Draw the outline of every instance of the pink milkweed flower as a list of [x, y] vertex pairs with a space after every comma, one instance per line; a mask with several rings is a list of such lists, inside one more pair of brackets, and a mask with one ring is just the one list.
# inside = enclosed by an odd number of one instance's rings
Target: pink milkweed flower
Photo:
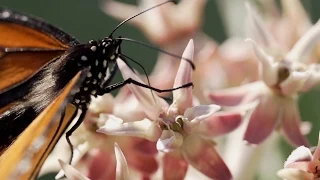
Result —
[[[207, 0], [182, 0], [176, 5], [172, 3], [169, 3], [160, 7], [156, 8], [149, 12], [131, 20], [129, 22], [140, 28], [149, 39], [154, 43], [160, 46], [165, 46], [167, 45], [185, 38], [186, 37], [193, 37], [200, 28], [202, 24], [204, 10]], [[146, 9], [161, 3], [165, 1], [161, 0], [141, 0], [139, 6], [130, 5], [112, 0], [106, 0], [102, 5], [102, 9], [105, 13], [110, 15], [118, 19], [123, 20], [136, 14]]]
[[[115, 99], [109, 94], [108, 94], [94, 98], [93, 97], [83, 124], [74, 134], [74, 143], [81, 145], [81, 143], [88, 146], [86, 150], [80, 152], [82, 155], [75, 164], [75, 167], [83, 167], [80, 172], [84, 172], [91, 179], [102, 179], [100, 178], [114, 179], [115, 161], [111, 158], [115, 155], [110, 145], [116, 142], [121, 146], [124, 153], [128, 156], [127, 160], [130, 167], [136, 170], [143, 175], [148, 176], [156, 171], [158, 167], [158, 165], [155, 159], [156, 149], [152, 147], [153, 143], [141, 138], [117, 136], [105, 136], [95, 132], [99, 126], [107, 124], [114, 124], [113, 119], [109, 119], [109, 121], [100, 121], [104, 118], [99, 118], [99, 116], [115, 114], [124, 119], [128, 118], [126, 114], [131, 113], [131, 117], [134, 119], [136, 115], [132, 110], [128, 111], [124, 110], [115, 113], [115, 109], [119, 103], [116, 99], [124, 98], [118, 95]], [[132, 103], [132, 101], [127, 101], [128, 105]]]
[[301, 121], [297, 103], [298, 93], [308, 91], [320, 82], [319, 65], [312, 63], [308, 55], [320, 38], [320, 20], [303, 36], [299, 40], [288, 53], [284, 53], [281, 49], [273, 49], [280, 47], [266, 29], [255, 13], [251, 13], [254, 22], [256, 27], [260, 31], [261, 39], [265, 39], [268, 43], [261, 49], [252, 39], [247, 40], [251, 45], [256, 56], [260, 63], [260, 74], [262, 80], [242, 86], [217, 92], [210, 93], [209, 97], [212, 101], [221, 105], [231, 105], [246, 104], [255, 100], [259, 102], [251, 114], [248, 126], [243, 139], [252, 144], [259, 144], [265, 140], [277, 127], [281, 127], [282, 131], [289, 142], [296, 146], [309, 145], [308, 141], [303, 135], [300, 129]]
[[[124, 155], [119, 146], [116, 142], [114, 145], [114, 149], [115, 153], [117, 167], [116, 168], [116, 179], [119, 180], [127, 180], [131, 179], [129, 173], [127, 162]], [[90, 180], [89, 178], [82, 174], [76, 169], [72, 166], [66, 163], [59, 159], [59, 163], [67, 179], [74, 180]], [[102, 177], [99, 179], [103, 179]], [[102, 164], [101, 164], [102, 166], [104, 165]]]
[[[134, 122], [114, 124], [113, 126], [107, 125], [102, 127], [97, 131], [99, 132], [111, 135], [119, 135], [141, 137], [157, 143], [156, 147], [160, 151], [165, 152], [164, 169], [167, 172], [163, 174], [165, 179], [172, 177], [184, 179], [186, 171], [186, 162], [187, 162], [202, 173], [211, 178], [218, 179], [231, 179], [232, 177], [229, 170], [214, 148], [214, 143], [209, 139], [215, 136], [221, 135], [231, 131], [239, 125], [242, 119], [241, 114], [234, 112], [220, 112], [213, 114], [221, 108], [215, 105], [197, 105], [193, 99], [192, 94], [192, 89], [188, 88], [180, 89], [173, 92], [173, 103], [170, 105], [165, 101], [147, 89], [132, 85], [128, 86], [144, 108], [145, 112], [148, 117], [143, 120]], [[174, 88], [192, 81], [192, 70], [189, 63], [182, 60], [174, 83]], [[131, 77], [140, 82], [142, 82], [121, 60], [117, 62], [124, 79]], [[193, 41], [191, 40], [182, 56], [193, 60]], [[175, 168], [168, 168], [175, 164]]]
[[312, 150], [304, 146], [301, 146], [295, 149], [290, 155], [287, 160], [284, 164], [284, 169], [279, 170], [277, 173], [278, 176], [285, 180], [312, 180], [319, 179], [320, 177], [320, 140], [319, 138], [318, 144], [315, 150], [312, 155]]
[[[114, 169], [117, 167], [113, 159], [114, 153], [112, 144], [116, 141], [128, 157], [128, 163], [131, 169], [144, 176], [148, 176], [156, 171], [158, 167], [155, 157], [157, 151], [154, 145], [154, 143], [141, 138], [131, 137], [107, 136], [96, 133], [97, 128], [103, 124], [112, 124], [112, 120], [109, 122], [102, 121], [99, 117], [100, 114], [114, 114], [124, 119], [129, 119], [128, 117], [135, 119], [146, 116], [143, 111], [143, 115], [138, 108], [136, 111], [131, 108], [123, 110], [117, 110], [121, 105], [125, 104], [129, 107], [135, 104], [134, 100], [127, 99], [125, 94], [121, 93], [114, 98], [111, 94], [106, 94], [102, 96], [92, 97], [86, 116], [82, 125], [75, 131], [71, 137], [71, 141], [74, 146], [74, 155], [72, 165], [78, 169], [84, 174], [91, 179], [102, 179], [100, 178], [115, 179]], [[57, 158], [64, 159], [70, 159], [69, 147], [64, 138], [62, 139], [54, 150], [52, 154], [46, 162], [44, 167], [41, 173], [57, 171], [59, 166], [56, 160]], [[61, 177], [63, 172], [60, 172], [56, 177]]]

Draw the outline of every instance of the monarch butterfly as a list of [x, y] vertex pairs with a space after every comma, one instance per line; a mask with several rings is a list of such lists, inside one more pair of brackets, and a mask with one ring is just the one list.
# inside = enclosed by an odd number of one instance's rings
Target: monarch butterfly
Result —
[[[130, 79], [127, 79], [116, 84], [110, 85], [111, 81], [118, 69], [117, 65], [115, 60], [119, 57], [126, 63], [126, 58], [121, 53], [121, 44], [122, 40], [129, 40], [124, 38], [113, 38], [112, 35], [123, 23], [153, 8], [172, 1], [168, 0], [158, 5], [148, 9], [120, 23], [109, 36], [101, 40], [97, 41], [92, 40], [85, 44], [82, 44], [73, 37], [65, 33], [61, 30], [39, 19], [5, 8], [0, 8], [0, 114], [0, 130], [1, 134], [0, 143], [0, 150], [2, 154], [17, 138], [27, 127], [29, 131], [45, 128], [41, 126], [50, 126], [56, 122], [56, 115], [60, 115], [60, 119], [50, 135], [45, 131], [41, 136], [36, 134], [31, 138], [32, 135], [28, 135], [29, 139], [25, 135], [21, 135], [15, 143], [33, 140], [38, 136], [43, 138], [47, 141], [39, 148], [44, 151], [40, 153], [41, 158], [35, 161], [37, 168], [31, 168], [31, 172], [27, 179], [35, 176], [44, 160], [71, 121], [80, 112], [80, 116], [76, 124], [66, 133], [67, 139], [72, 133], [81, 123], [86, 113], [88, 104], [90, 103], [90, 96], [102, 95], [122, 86], [126, 84], [131, 83], [159, 92], [171, 91], [180, 88], [192, 86], [192, 82], [176, 88], [164, 90], [157, 89]], [[65, 102], [68, 102], [75, 106], [74, 111], [68, 112], [65, 108]], [[6, 152], [1, 158], [1, 163], [9, 156], [10, 152]], [[39, 127], [28, 127], [31, 123], [34, 124], [41, 123]], [[45, 125], [41, 125], [43, 121], [48, 123]], [[74, 94], [72, 98], [68, 96]], [[77, 88], [76, 92], [72, 91]], [[21, 146], [17, 145], [12, 148]], [[27, 146], [23, 148], [27, 150]]]

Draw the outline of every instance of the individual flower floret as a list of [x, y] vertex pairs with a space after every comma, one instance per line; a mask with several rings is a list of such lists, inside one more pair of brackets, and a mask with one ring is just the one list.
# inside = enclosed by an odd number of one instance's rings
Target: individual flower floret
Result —
[[[191, 88], [180, 89], [173, 92], [173, 101], [170, 106], [162, 99], [149, 90], [137, 86], [129, 85], [129, 88], [143, 106], [148, 118], [140, 121], [125, 123], [114, 124], [113, 126], [107, 125], [102, 127], [97, 131], [99, 132], [111, 135], [120, 135], [140, 137], [153, 141], [157, 141], [157, 149], [162, 152], [169, 153], [175, 152], [179, 155], [173, 157], [185, 161], [210, 178], [219, 179], [232, 179], [231, 174], [227, 167], [216, 151], [214, 146], [214, 142], [209, 139], [214, 136], [221, 135], [231, 131], [239, 125], [242, 119], [241, 113], [233, 112], [219, 112], [215, 114], [221, 107], [214, 105], [197, 105], [193, 98]], [[182, 61], [175, 79], [174, 88], [192, 81], [192, 70], [188, 62]], [[124, 79], [128, 78], [132, 78], [138, 81], [143, 82], [119, 59], [118, 64]], [[179, 172], [182, 174], [174, 174], [183, 179], [186, 171], [179, 169], [181, 168], [185, 169], [185, 163], [176, 163], [179, 165], [167, 173], [164, 173], [164, 179], [174, 173]], [[191, 39], [183, 55], [184, 58], [193, 59], [193, 42]], [[166, 160], [168, 163], [173, 161]]]
[[286, 162], [284, 164], [284, 169], [279, 170], [277, 174], [283, 179], [288, 180], [312, 180], [319, 179], [320, 177], [320, 140], [319, 138], [318, 144], [315, 150], [312, 155], [312, 151], [308, 148], [304, 146], [301, 146], [294, 150], [288, 158]]

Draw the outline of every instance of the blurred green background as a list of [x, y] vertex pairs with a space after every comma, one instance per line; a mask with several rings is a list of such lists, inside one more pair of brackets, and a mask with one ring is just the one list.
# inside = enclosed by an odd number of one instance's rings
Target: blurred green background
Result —
[[[29, 0], [25, 1], [21, 0], [0, 0], [2, 6], [5, 6], [22, 12], [43, 18], [48, 22], [61, 28], [66, 32], [73, 35], [82, 42], [86, 42], [92, 39], [100, 39], [108, 35], [119, 22], [118, 20], [115, 20], [102, 12], [99, 7], [100, 0], [54, 0], [50, 1], [40, 0]], [[319, 98], [320, 91], [316, 89], [309, 93], [301, 96], [300, 101], [300, 106], [302, 117], [305, 120], [311, 121], [313, 125], [312, 131], [308, 136], [313, 145], [316, 145], [318, 137], [320, 114], [319, 110], [320, 104]], [[222, 10], [218, 8], [217, 3], [218, 0], [208, 0], [208, 3], [206, 7], [204, 26], [204, 32], [206, 33], [218, 42], [223, 42], [227, 37], [219, 12]], [[137, 45], [124, 42], [123, 45], [123, 52], [139, 62], [146, 68], [149, 74], [151, 71], [156, 59], [157, 52]], [[140, 41], [147, 42], [147, 40], [140, 31], [128, 24], [126, 24], [117, 31], [115, 36], [121, 36], [135, 39]], [[318, 9], [320, 6], [320, 0], [304, 0], [303, 2], [306, 8], [312, 17], [314, 23], [320, 16], [320, 12]], [[286, 157], [292, 149], [283, 142], [283, 153]], [[136, 0], [119, 0], [123, 2], [134, 4]], [[52, 179], [52, 175], [45, 178], [41, 179]], [[120, 81], [120, 76], [118, 76], [116, 80]], [[226, 0], [229, 1], [238, 1], [236, 0]]]

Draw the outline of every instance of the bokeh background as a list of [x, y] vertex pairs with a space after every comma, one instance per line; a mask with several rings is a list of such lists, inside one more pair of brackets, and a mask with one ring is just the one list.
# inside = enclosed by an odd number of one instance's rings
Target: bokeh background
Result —
[[[42, 18], [48, 22], [63, 29], [66, 32], [73, 35], [82, 42], [86, 42], [92, 39], [97, 40], [109, 35], [112, 30], [120, 22], [103, 13], [100, 8], [101, 1], [97, 0], [53, 0], [49, 1], [43, 0], [0, 0], [0, 5]], [[244, 10], [240, 5], [239, 0], [209, 0], [206, 9], [203, 31], [218, 42], [222, 42], [231, 34], [225, 21], [228, 17], [224, 7], [228, 4], [232, 3], [239, 4], [239, 6], [233, 6], [235, 12]], [[312, 130], [308, 137], [314, 146], [316, 145], [320, 128], [320, 90], [316, 88], [308, 94], [301, 95], [300, 102], [300, 107], [303, 120], [307, 120], [312, 122], [313, 126]], [[157, 59], [158, 52], [127, 42], [123, 42], [123, 52], [139, 62], [145, 67], [149, 74], [152, 70], [153, 66]], [[119, 36], [126, 37], [149, 43], [142, 33], [132, 26], [127, 23], [116, 32], [115, 36]], [[320, 16], [319, 8], [320, 4], [320, 0], [302, 0], [314, 23]], [[282, 145], [283, 158], [287, 157], [292, 149], [283, 141]], [[123, 2], [135, 4], [137, 0], [119, 0]], [[54, 175], [39, 178], [43, 180], [48, 179], [53, 179]], [[122, 80], [119, 74], [115, 81]], [[233, 34], [237, 34], [237, 29], [233, 29]], [[243, 18], [238, 20], [242, 22]], [[213, 77], [213, 79], [220, 77]]]

